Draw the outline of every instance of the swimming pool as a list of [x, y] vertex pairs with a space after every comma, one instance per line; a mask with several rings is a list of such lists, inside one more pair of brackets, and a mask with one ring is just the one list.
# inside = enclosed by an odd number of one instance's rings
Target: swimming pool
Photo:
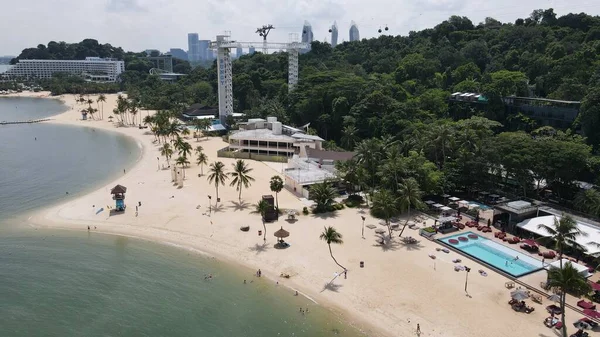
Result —
[[469, 204], [474, 204], [478, 205], [480, 209], [484, 211], [492, 209], [492, 208], [484, 204], [474, 201], [469, 201]]
[[497, 269], [501, 270], [515, 277], [523, 276], [539, 270], [543, 268], [542, 262], [529, 256], [488, 239], [470, 231], [438, 239], [437, 240], [445, 243], [453, 248], [462, 252], [472, 257], [477, 260]]

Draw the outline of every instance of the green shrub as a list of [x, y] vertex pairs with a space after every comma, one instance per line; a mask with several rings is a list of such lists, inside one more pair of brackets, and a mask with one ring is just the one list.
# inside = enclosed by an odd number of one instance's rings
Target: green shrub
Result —
[[423, 228], [422, 230], [428, 233], [434, 233], [436, 232], [435, 228], [431, 227], [425, 227], [427, 228]]
[[352, 208], [360, 206], [364, 201], [363, 197], [355, 194], [356, 195], [351, 195], [347, 197], [344, 201], [345, 206]]
[[303, 209], [303, 213], [304, 215], [308, 215], [309, 213], [309, 211], [307, 207], [305, 206]]

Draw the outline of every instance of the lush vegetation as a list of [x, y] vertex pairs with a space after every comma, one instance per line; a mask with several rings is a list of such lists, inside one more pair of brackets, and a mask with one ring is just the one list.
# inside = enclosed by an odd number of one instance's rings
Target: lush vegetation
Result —
[[[233, 63], [234, 110], [255, 117], [275, 116], [284, 123], [303, 125], [310, 122], [311, 130], [327, 140], [326, 148], [354, 150], [359, 155], [339, 170], [351, 190], [367, 190], [372, 196], [376, 190], [388, 189], [398, 201], [397, 211], [402, 212], [419, 207], [421, 195], [457, 190], [494, 190], [510, 196], [542, 197], [541, 190], [552, 190], [551, 199], [600, 217], [600, 194], [596, 191], [580, 192], [576, 180], [597, 183], [600, 163], [596, 155], [600, 147], [600, 109], [600, 18], [580, 13], [557, 17], [552, 9], [532, 11], [531, 16], [504, 24], [490, 17], [478, 25], [465, 17], [453, 16], [432, 28], [402, 36], [389, 36], [338, 45], [335, 49], [325, 43], [313, 42], [312, 51], [300, 56], [300, 83], [291, 95], [287, 89], [287, 53], [245, 55]], [[90, 52], [77, 52], [61, 44], [25, 50], [18, 58], [108, 56], [125, 58], [127, 71], [122, 76], [121, 88], [127, 90], [129, 98], [146, 108], [172, 111], [175, 115], [193, 103], [218, 105], [216, 62], [209, 68], [196, 67], [176, 83], [164, 82], [148, 73], [149, 65], [140, 54], [126, 53], [119, 49], [85, 40], [78, 45]], [[582, 101], [579, 118], [567, 128], [556, 130], [519, 113], [508, 115], [500, 97], [511, 95]], [[448, 96], [454, 91], [469, 91], [483, 93], [489, 99], [485, 105], [448, 104]], [[412, 197], [402, 197], [406, 181], [411, 181]], [[325, 191], [323, 207], [329, 208]]]

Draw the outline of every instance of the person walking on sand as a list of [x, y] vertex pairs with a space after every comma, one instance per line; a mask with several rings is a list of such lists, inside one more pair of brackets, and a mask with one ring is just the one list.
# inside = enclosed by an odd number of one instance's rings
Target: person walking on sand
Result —
[[420, 336], [421, 335], [421, 331], [420, 326], [421, 325], [417, 324], [417, 328], [416, 333], [417, 331], [417, 336]]

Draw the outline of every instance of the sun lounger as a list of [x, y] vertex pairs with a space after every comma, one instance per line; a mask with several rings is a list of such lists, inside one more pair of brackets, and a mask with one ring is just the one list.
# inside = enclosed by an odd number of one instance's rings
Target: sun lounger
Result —
[[577, 302], [577, 306], [582, 308], [585, 309], [590, 309], [594, 310], [596, 309], [596, 305], [592, 302], [587, 302], [583, 299]]
[[531, 297], [533, 301], [541, 304], [543, 301], [542, 297], [541, 295], [537, 295], [535, 294], [531, 296]]
[[508, 289], [511, 289], [515, 287], [515, 283], [511, 281], [505, 283], [505, 287]]

